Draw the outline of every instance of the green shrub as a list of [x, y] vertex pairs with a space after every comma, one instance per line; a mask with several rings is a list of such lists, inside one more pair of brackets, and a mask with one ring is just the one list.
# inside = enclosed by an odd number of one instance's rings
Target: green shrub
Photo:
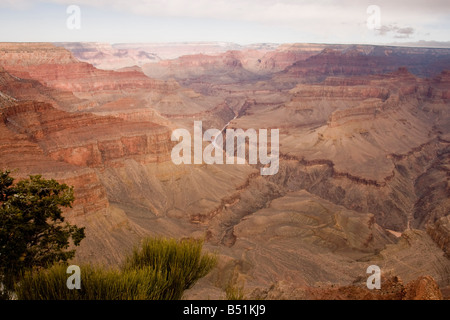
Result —
[[226, 288], [225, 291], [227, 300], [243, 300], [245, 299], [244, 288], [243, 286], [238, 286], [237, 284], [233, 284], [230, 282]]
[[49, 268], [25, 272], [20, 282], [16, 286], [16, 293], [19, 300], [31, 300], [37, 299], [52, 300], [142, 300], [162, 300], [181, 299], [184, 290], [188, 289], [199, 279], [207, 274], [214, 266], [216, 262], [215, 256], [208, 254], [202, 254], [202, 241], [188, 240], [178, 241], [171, 239], [152, 238], [145, 240], [141, 248], [136, 248], [121, 269], [109, 269], [90, 265], [80, 266], [81, 272], [81, 289], [75, 289], [69, 290], [65, 284], [69, 276], [66, 272], [68, 266], [64, 264], [55, 264]]
[[[145, 267], [150, 267], [167, 274], [175, 283], [173, 288], [175, 291], [179, 290], [183, 291], [192, 287], [195, 282], [209, 273], [216, 263], [216, 257], [209, 254], [202, 255], [202, 250], [203, 242], [199, 240], [189, 239], [178, 241], [174, 239], [154, 238], [149, 238], [144, 240], [141, 248], [135, 248], [131, 256], [128, 257], [123, 268], [126, 270]], [[174, 288], [178, 285], [182, 285], [181, 288]]]

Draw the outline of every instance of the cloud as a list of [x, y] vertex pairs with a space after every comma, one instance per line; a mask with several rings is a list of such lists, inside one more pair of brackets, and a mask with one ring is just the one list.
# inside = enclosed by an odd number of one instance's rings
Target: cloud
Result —
[[[186, 28], [180, 28], [179, 34], [188, 33], [190, 23], [194, 26], [204, 26], [205, 31], [194, 29], [190, 32], [200, 38], [202, 34], [207, 34], [210, 26], [222, 26], [222, 29], [215, 29], [216, 33], [230, 38], [227, 29], [239, 26], [243, 31], [238, 33], [237, 38], [246, 36], [249, 42], [252, 38], [264, 39], [268, 33], [272, 40], [283, 39], [293, 39], [290, 41], [333, 42], [367, 42], [383, 40], [388, 41], [405, 38], [416, 41], [420, 35], [421, 39], [446, 41], [450, 32], [450, 0], [430, 0], [426, 2], [422, 0], [379, 0], [375, 1], [349, 0], [334, 1], [330, 0], [0, 0], [0, 6], [15, 8], [28, 6], [37, 7], [43, 4], [57, 4], [62, 6], [77, 5], [83, 10], [95, 8], [94, 12], [102, 12], [103, 21], [107, 24], [108, 13], [112, 13], [111, 20], [121, 15], [127, 19], [134, 16], [152, 21], [168, 19], [165, 28], [185, 24]], [[382, 27], [375, 30], [369, 30], [366, 23], [369, 17], [367, 7], [371, 4], [376, 4], [380, 9]]]
[[298, 34], [298, 41], [304, 39], [324, 41], [328, 40], [338, 41], [343, 39], [356, 28], [364, 29], [363, 24], [366, 18], [366, 6], [359, 4], [355, 6], [356, 0], [344, 0], [340, 2], [331, 1], [297, 0], [45, 0], [35, 0], [34, 4], [41, 2], [54, 3], [62, 5], [70, 5], [75, 4], [81, 7], [93, 7], [101, 10], [118, 12], [122, 14], [130, 13], [134, 15], [154, 18], [196, 20], [200, 23], [206, 24], [210, 21], [227, 24], [240, 23], [241, 26], [248, 26], [252, 28], [272, 28], [280, 33]]
[[[304, 21], [355, 21], [366, 15], [366, 9], [372, 1], [344, 0], [337, 1], [323, 0], [186, 0], [0, 0], [0, 5], [13, 7], [43, 3], [55, 3], [63, 5], [73, 5], [86, 6], [130, 12], [141, 15], [152, 16], [204, 18], [217, 19], [231, 19], [264, 22], [276, 21], [281, 22], [300, 23]], [[395, 1], [385, 0], [377, 0], [375, 4], [380, 7], [383, 15], [387, 17], [394, 16], [407, 19], [410, 17], [435, 15], [450, 12], [450, 0], [430, 0], [426, 2], [422, 0], [399, 0]]]
[[13, 9], [18, 10], [26, 10], [32, 7], [33, 3], [29, 0], [0, 0], [0, 8], [4, 7]]
[[415, 30], [411, 27], [406, 27], [404, 28], [399, 28], [395, 30], [395, 34], [394, 37], [399, 38], [408, 38], [412, 35], [414, 34]]
[[414, 34], [415, 32], [414, 28], [410, 27], [399, 27], [395, 25], [391, 25], [387, 26], [386, 25], [382, 25], [379, 29], [377, 29], [379, 35], [384, 36], [388, 35], [392, 35], [395, 38], [401, 39], [402, 38], [408, 38]]

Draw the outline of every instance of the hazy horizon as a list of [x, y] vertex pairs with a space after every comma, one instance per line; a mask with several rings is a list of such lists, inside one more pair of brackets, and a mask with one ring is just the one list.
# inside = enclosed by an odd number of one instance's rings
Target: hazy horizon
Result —
[[381, 43], [377, 44], [363, 43], [343, 43], [309, 42], [285, 42], [281, 43], [267, 42], [241, 44], [234, 42], [216, 41], [210, 40], [212, 41], [181, 41], [153, 42], [149, 41], [147, 42], [114, 42], [92, 41], [0, 41], [0, 43], [45, 43], [58, 44], [73, 43], [96, 44], [107, 44], [112, 46], [129, 45], [151, 45], [158, 46], [156, 45], [167, 46], [173, 45], [206, 44], [211, 44], [227, 46], [232, 46], [231, 45], [243, 48], [257, 46], [269, 45], [275, 47], [286, 45], [310, 44], [313, 45], [326, 45], [371, 46], [402, 47], [420, 48], [441, 49], [450, 49], [450, 41], [422, 41], [403, 43]]

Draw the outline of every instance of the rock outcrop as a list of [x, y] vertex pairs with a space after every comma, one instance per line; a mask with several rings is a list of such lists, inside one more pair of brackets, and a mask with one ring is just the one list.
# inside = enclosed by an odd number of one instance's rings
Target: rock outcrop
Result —
[[450, 259], [450, 214], [441, 218], [434, 223], [429, 225], [427, 229], [427, 232], [436, 243], [446, 254]]
[[249, 295], [255, 299], [280, 300], [381, 300], [443, 300], [443, 295], [436, 281], [431, 276], [422, 276], [413, 281], [404, 284], [399, 277], [394, 276], [389, 278], [384, 278], [380, 290], [371, 290], [361, 285], [335, 286], [327, 286], [319, 288], [294, 288], [291, 284], [284, 282], [277, 283], [265, 290], [256, 290]]

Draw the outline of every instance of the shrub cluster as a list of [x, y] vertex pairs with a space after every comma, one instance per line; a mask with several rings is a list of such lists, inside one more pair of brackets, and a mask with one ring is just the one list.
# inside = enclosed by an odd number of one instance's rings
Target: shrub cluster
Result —
[[88, 265], [80, 266], [81, 272], [81, 289], [68, 289], [66, 282], [69, 276], [66, 272], [67, 264], [59, 263], [47, 268], [42, 268], [38, 270], [28, 270], [23, 275], [20, 282], [16, 284], [15, 291], [18, 299], [35, 300], [35, 299], [54, 300], [172, 300], [181, 299], [183, 292], [193, 286], [197, 280], [205, 276], [216, 265], [216, 256], [208, 253], [202, 253], [203, 242], [198, 240], [190, 239], [178, 241], [174, 239], [156, 238], [147, 238], [140, 248], [135, 248], [131, 254], [120, 268], [110, 268]]

